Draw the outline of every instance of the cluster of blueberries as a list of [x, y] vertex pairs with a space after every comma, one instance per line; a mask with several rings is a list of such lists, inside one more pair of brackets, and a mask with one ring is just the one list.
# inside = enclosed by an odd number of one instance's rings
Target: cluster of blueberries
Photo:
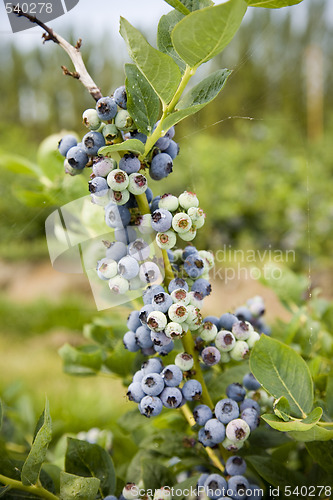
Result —
[[[233, 383], [228, 386], [226, 390], [227, 398], [222, 399], [217, 402], [214, 409], [214, 414], [207, 405], [201, 404], [194, 408], [193, 416], [197, 424], [201, 427], [198, 434], [198, 439], [204, 446], [212, 447], [221, 443], [229, 451], [237, 451], [242, 447], [252, 431], [257, 428], [260, 422], [260, 406], [257, 401], [251, 398], [246, 398], [246, 390], [240, 383]], [[244, 376], [243, 383], [248, 390], [254, 390], [259, 389], [260, 385], [251, 373]]]
[[[95, 162], [107, 159], [98, 156], [99, 149], [106, 145], [121, 143], [128, 139], [137, 139], [144, 143], [148, 140], [146, 135], [137, 131], [135, 124], [127, 109], [127, 96], [125, 86], [121, 86], [115, 90], [112, 97], [106, 96], [98, 100], [95, 108], [85, 110], [82, 116], [84, 125], [90, 130], [78, 144], [76, 137], [69, 135], [64, 136], [59, 143], [58, 148], [60, 152], [65, 158], [64, 166], [65, 172], [74, 175], [81, 173], [85, 167], [93, 166]], [[173, 126], [156, 143], [151, 155], [151, 159], [142, 164], [136, 155], [130, 152], [126, 153], [119, 162], [119, 168], [129, 175], [137, 172], [148, 167], [150, 176], [153, 180], [159, 180], [170, 174], [173, 168], [173, 159], [179, 154], [179, 146], [173, 139], [175, 130]], [[106, 179], [110, 171], [106, 174], [107, 166], [103, 164], [103, 168], [94, 168], [92, 174], [92, 181], [89, 187], [91, 192], [98, 197], [105, 197], [106, 192], [112, 195], [112, 191], [117, 191], [110, 184], [112, 178]], [[147, 183], [143, 180], [137, 180], [137, 187], [134, 180], [139, 178], [132, 177], [130, 182], [133, 189], [143, 190], [140, 182]], [[119, 204], [124, 204], [127, 195], [124, 195]]]
[[200, 476], [197, 485], [199, 491], [204, 490], [208, 498], [215, 500], [252, 500], [254, 499], [261, 500], [263, 492], [258, 485], [250, 483], [248, 479], [244, 476], [247, 466], [246, 461], [240, 456], [235, 455], [228, 458], [225, 464], [225, 478], [220, 474], [215, 473], [213, 474], [205, 473]]
[[130, 400], [139, 404], [139, 409], [142, 414], [147, 417], [156, 416], [161, 413], [163, 406], [170, 409], [179, 408], [184, 405], [187, 401], [195, 401], [201, 398], [202, 390], [201, 384], [195, 379], [187, 380], [180, 389], [180, 385], [183, 381], [183, 374], [182, 365], [175, 360], [175, 364], [171, 364], [164, 367], [162, 361], [158, 358], [151, 358], [142, 364], [142, 368], [134, 375], [132, 383], [128, 387], [127, 395]]
[[201, 332], [205, 328], [200, 311], [204, 297], [210, 294], [211, 288], [208, 280], [200, 278], [192, 283], [190, 291], [189, 284], [182, 278], [174, 278], [169, 284], [167, 294], [162, 285], [148, 286], [143, 293], [144, 306], [139, 310], [132, 311], [129, 316], [127, 322], [128, 329], [123, 338], [124, 347], [131, 352], [135, 352], [141, 349], [144, 355], [158, 354], [165, 355], [172, 351], [174, 346], [174, 341], [182, 337], [188, 330]]

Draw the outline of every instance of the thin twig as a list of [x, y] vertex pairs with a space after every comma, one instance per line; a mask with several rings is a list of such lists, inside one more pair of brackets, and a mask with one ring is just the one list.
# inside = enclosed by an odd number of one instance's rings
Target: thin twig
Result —
[[63, 38], [42, 22], [36, 17], [22, 11], [19, 6], [15, 6], [13, 10], [18, 17], [24, 17], [34, 24], [36, 24], [42, 28], [45, 32], [42, 37], [43, 37], [44, 43], [50, 40], [59, 45], [69, 56], [75, 68], [75, 72], [70, 71], [64, 66], [62, 66], [64, 74], [79, 80], [84, 86], [96, 101], [102, 97], [102, 94], [100, 89], [93, 80], [85, 67], [80, 50], [82, 43], [81, 39], [78, 40], [75, 47], [73, 46]]

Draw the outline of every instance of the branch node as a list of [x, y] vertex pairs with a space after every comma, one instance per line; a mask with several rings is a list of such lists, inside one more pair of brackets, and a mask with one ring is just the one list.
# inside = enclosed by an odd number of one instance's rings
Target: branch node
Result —
[[79, 51], [82, 45], [82, 40], [80, 37], [77, 41], [76, 46], [75, 44], [75, 48], [78, 52]]
[[70, 76], [76, 79], [80, 79], [80, 76], [78, 72], [71, 72], [67, 67], [63, 66], [61, 66], [62, 70], [63, 70], [63, 74], [67, 76]]

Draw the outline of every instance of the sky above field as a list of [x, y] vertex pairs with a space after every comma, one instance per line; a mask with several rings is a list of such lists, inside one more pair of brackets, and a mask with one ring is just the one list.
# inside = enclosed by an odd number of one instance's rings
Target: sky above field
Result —
[[[123, 57], [126, 52], [125, 43], [119, 43], [120, 37], [118, 31], [120, 15], [122, 15], [143, 32], [148, 33], [152, 27], [156, 27], [159, 18], [171, 10], [170, 6], [161, 0], [80, 0], [78, 4], [69, 12], [57, 19], [49, 23], [52, 28], [60, 34], [72, 29], [76, 37], [86, 39], [93, 38], [97, 43], [102, 40], [107, 32], [112, 33], [119, 57]], [[19, 44], [23, 49], [40, 44], [41, 28], [34, 28], [18, 33], [12, 33], [3, 2], [0, 2], [0, 43], [13, 42]], [[307, 6], [310, 0], [305, 0], [302, 4], [292, 7], [293, 21], [296, 27], [301, 27], [307, 14]], [[333, 4], [332, 0], [327, 0], [327, 19], [333, 24]], [[285, 9], [274, 10], [274, 17], [278, 23], [280, 16], [284, 15]], [[253, 9], [249, 9], [247, 15], [251, 15]], [[223, 3], [219, 0], [215, 3]]]

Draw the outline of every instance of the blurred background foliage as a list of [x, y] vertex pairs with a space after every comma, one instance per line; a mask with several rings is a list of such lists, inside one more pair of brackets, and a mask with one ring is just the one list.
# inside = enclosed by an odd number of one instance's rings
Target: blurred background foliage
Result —
[[[208, 73], [223, 66], [234, 70], [221, 95], [197, 115], [178, 124], [176, 138], [182, 151], [175, 162], [174, 173], [162, 183], [151, 183], [156, 195], [165, 192], [179, 193], [185, 189], [196, 191], [207, 216], [206, 229], [200, 232], [198, 246], [217, 250], [227, 245], [237, 248], [263, 251], [268, 248], [295, 251], [295, 262], [287, 262], [295, 271], [307, 273], [310, 266], [313, 279], [325, 275], [324, 295], [332, 298], [332, 226], [333, 204], [332, 171], [333, 96], [332, 92], [333, 26], [327, 23], [326, 10], [328, 0], [305, 0], [302, 20], [288, 10], [274, 11], [254, 8], [228, 48], [204, 68]], [[22, 413], [30, 415], [29, 405], [42, 407], [45, 391], [51, 400], [51, 411], [62, 430], [85, 430], [94, 425], [105, 426], [115, 407], [113, 381], [89, 378], [82, 393], [82, 380], [63, 375], [56, 349], [65, 341], [80, 343], [82, 327], [96, 312], [87, 288], [78, 287], [66, 295], [48, 293], [42, 301], [30, 293], [31, 284], [22, 270], [22, 263], [34, 261], [34, 265], [48, 259], [44, 225], [47, 216], [66, 201], [87, 194], [84, 178], [64, 176], [58, 158], [43, 164], [44, 173], [49, 169], [49, 177], [55, 179], [53, 190], [45, 192], [33, 176], [15, 172], [15, 157], [37, 164], [37, 147], [47, 136], [66, 129], [82, 135], [87, 131], [80, 123], [81, 112], [94, 105], [90, 97], [77, 81], [63, 76], [60, 65], [70, 65], [65, 54], [53, 44], [30, 49], [7, 43], [0, 52], [0, 64], [4, 77], [0, 79], [0, 94], [7, 101], [0, 114], [0, 259], [8, 275], [5, 280], [1, 270], [0, 314], [3, 319], [0, 349], [8, 354], [0, 383], [0, 391], [8, 405], [22, 404]], [[103, 45], [94, 43], [93, 39], [84, 40], [82, 50], [88, 69], [105, 94], [110, 93], [125, 80], [123, 69], [112, 48], [112, 39], [106, 36]], [[20, 282], [21, 294], [16, 298], [8, 293], [9, 282], [14, 279]], [[75, 44], [70, 32], [61, 34]], [[12, 170], [5, 168], [12, 156]], [[115, 404], [126, 403], [122, 395]], [[38, 190], [40, 196], [26, 194]], [[149, 40], [153, 39], [153, 33], [147, 33]], [[31, 395], [32, 403], [26, 396], [26, 391]], [[284, 331], [281, 323], [277, 331]]]

